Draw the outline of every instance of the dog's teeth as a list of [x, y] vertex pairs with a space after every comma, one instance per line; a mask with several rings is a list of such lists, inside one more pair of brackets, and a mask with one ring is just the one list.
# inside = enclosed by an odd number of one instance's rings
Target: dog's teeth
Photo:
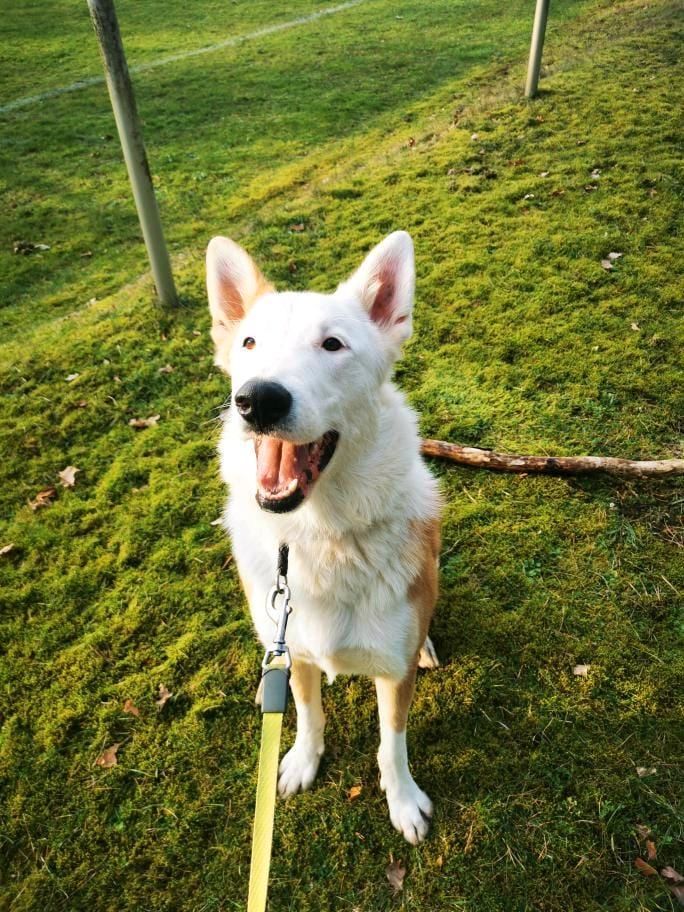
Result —
[[290, 482], [285, 492], [285, 495], [288, 496], [295, 491], [298, 485], [298, 481], [295, 476]]

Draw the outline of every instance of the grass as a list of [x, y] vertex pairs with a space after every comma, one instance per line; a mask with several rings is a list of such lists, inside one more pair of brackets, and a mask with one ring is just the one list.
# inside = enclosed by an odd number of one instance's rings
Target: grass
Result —
[[[223, 505], [214, 449], [227, 382], [212, 368], [200, 254], [210, 234], [228, 231], [243, 240], [281, 287], [331, 289], [383, 233], [401, 226], [414, 235], [418, 258], [417, 328], [397, 377], [421, 415], [424, 435], [519, 451], [665, 457], [681, 453], [681, 154], [681, 12], [676, 2], [563, 3], [553, 8], [542, 96], [532, 104], [519, 98], [530, 19], [528, 4], [372, 1], [318, 23], [148, 73], [135, 80], [184, 308], [164, 314], [154, 305], [134, 216], [102, 86], [5, 115], [1, 174], [9, 185], [0, 266], [3, 271], [0, 545], [15, 545], [0, 560], [0, 795], [0, 910], [243, 910], [260, 723], [252, 702], [260, 657], [224, 537], [211, 523]], [[377, 780], [375, 707], [370, 681], [340, 679], [324, 693], [329, 720], [326, 756], [316, 788], [277, 809], [271, 895], [273, 910], [633, 912], [675, 909], [664, 881], [635, 871], [639, 824], [649, 827], [661, 865], [681, 866], [681, 697], [682, 485], [674, 481], [631, 483], [508, 477], [435, 466], [446, 496], [441, 599], [432, 632], [444, 667], [419, 681], [409, 736], [416, 777], [437, 804], [429, 842], [412, 850], [391, 829]], [[98, 71], [86, 21], [52, 13], [11, 11], [11, 99]], [[216, 4], [202, 2], [195, 34], [184, 29], [183, 6], [166, 3], [163, 29], [136, 4], [120, 3], [132, 63], [311, 11], [313, 4], [241, 4], [217, 27]], [[391, 854], [408, 865], [404, 891], [393, 898], [383, 873]], [[59, 488], [52, 505], [33, 513], [26, 502], [50, 484]], [[10, 250], [17, 239], [51, 244], [50, 251], [19, 257]], [[118, 766], [102, 770], [94, 761], [112, 743], [119, 743]], [[59, 487], [56, 473], [70, 463], [80, 468], [73, 490]], [[159, 426], [134, 432], [128, 419], [158, 414]], [[160, 683], [175, 694], [161, 712], [154, 705]], [[600, 266], [610, 250], [623, 253], [610, 273]], [[47, 48], [36, 71], [31, 43]], [[586, 679], [572, 675], [577, 662], [591, 665]], [[363, 792], [351, 803], [345, 792], [358, 783]], [[123, 712], [129, 698], [141, 715]]]

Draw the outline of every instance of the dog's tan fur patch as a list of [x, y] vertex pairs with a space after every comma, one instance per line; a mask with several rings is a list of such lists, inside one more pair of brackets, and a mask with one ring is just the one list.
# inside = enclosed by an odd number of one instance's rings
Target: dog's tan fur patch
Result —
[[438, 517], [432, 519], [418, 522], [414, 521], [410, 524], [412, 539], [412, 547], [420, 554], [419, 571], [408, 591], [408, 599], [417, 616], [420, 635], [419, 646], [421, 648], [427, 636], [438, 594], [438, 564], [440, 545], [440, 522]]

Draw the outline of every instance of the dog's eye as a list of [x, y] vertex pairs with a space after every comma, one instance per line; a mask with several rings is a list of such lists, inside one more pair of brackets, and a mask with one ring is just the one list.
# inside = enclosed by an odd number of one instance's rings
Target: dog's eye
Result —
[[255, 346], [255, 339], [252, 337], [246, 337], [243, 341], [243, 347], [251, 351]]
[[343, 346], [342, 342], [338, 339], [334, 337], [328, 337], [323, 341], [322, 346], [326, 351], [332, 352], [340, 350]]

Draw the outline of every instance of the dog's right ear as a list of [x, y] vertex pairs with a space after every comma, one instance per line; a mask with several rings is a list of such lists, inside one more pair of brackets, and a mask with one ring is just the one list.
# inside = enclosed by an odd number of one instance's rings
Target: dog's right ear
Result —
[[273, 286], [267, 281], [250, 256], [242, 247], [230, 239], [218, 236], [213, 238], [208, 245], [206, 257], [206, 276], [209, 307], [212, 318], [211, 335], [216, 347], [215, 363], [228, 371], [228, 355], [234, 330], [258, 297], [267, 292], [273, 290]]

